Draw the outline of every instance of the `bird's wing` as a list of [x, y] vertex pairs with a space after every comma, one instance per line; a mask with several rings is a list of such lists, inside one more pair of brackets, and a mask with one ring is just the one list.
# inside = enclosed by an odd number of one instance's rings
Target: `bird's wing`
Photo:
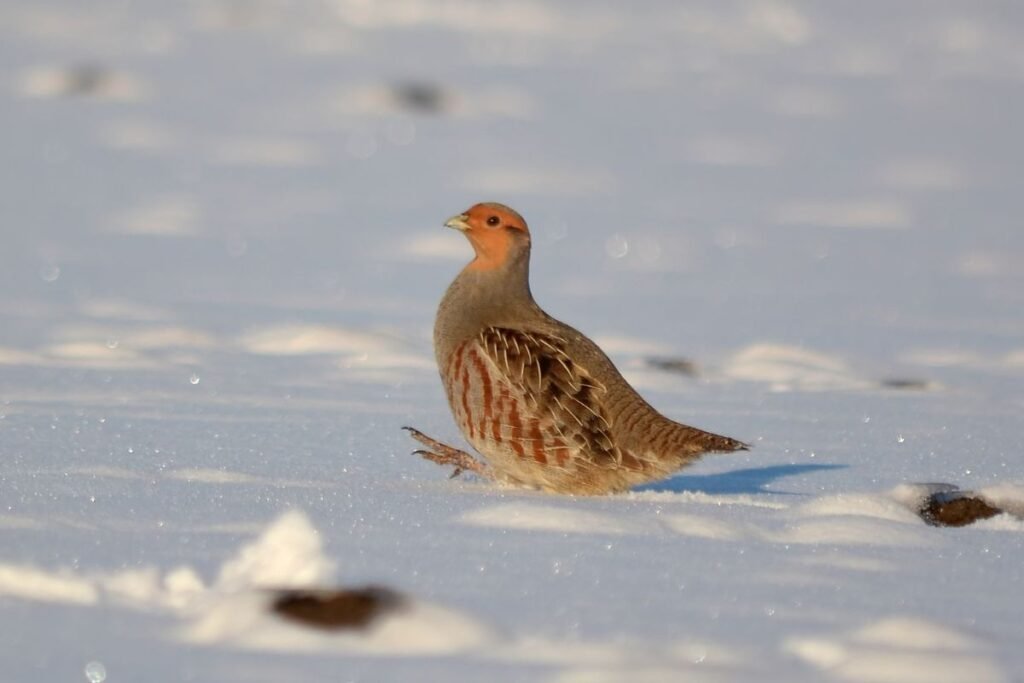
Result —
[[476, 340], [479, 348], [491, 363], [501, 383], [509, 389], [511, 399], [521, 404], [519, 422], [530, 420], [530, 424], [506, 431], [502, 437], [518, 441], [522, 451], [543, 448], [555, 457], [557, 464], [565, 465], [569, 455], [585, 458], [597, 466], [614, 467], [622, 465], [624, 453], [616, 446], [609, 418], [602, 401], [608, 390], [566, 352], [567, 341], [553, 334], [491, 327], [484, 330]]

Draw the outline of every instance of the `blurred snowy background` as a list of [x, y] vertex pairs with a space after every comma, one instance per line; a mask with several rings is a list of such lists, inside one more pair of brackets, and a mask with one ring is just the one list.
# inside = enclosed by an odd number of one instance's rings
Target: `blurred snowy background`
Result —
[[[1024, 453], [1024, 173], [1024, 6], [1014, 2], [632, 2], [429, 0], [2, 1], [0, 8], [0, 652], [3, 680], [503, 680], [600, 681], [722, 680], [993, 681], [1024, 679], [1024, 521], [1007, 514], [958, 530], [927, 527], [913, 512], [917, 482], [949, 482], [1021, 507]], [[533, 291], [546, 309], [596, 338], [655, 405], [674, 418], [756, 443], [751, 453], [710, 459], [670, 481], [627, 496], [596, 500], [552, 498], [459, 480], [412, 456], [402, 423], [455, 440], [429, 346], [434, 306], [471, 249], [441, 222], [480, 200], [502, 201], [524, 213], [535, 235]], [[262, 613], [260, 586], [343, 586], [379, 583], [412, 596], [417, 607], [370, 633], [320, 634]]]

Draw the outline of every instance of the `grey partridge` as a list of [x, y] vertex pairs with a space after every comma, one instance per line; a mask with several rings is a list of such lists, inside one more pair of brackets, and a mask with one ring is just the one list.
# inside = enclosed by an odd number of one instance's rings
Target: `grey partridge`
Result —
[[529, 285], [530, 234], [526, 222], [516, 211], [497, 203], [481, 203], [448, 220], [445, 225], [463, 232], [475, 249], [475, 256], [450, 285], [439, 306], [433, 331], [436, 357], [451, 411], [466, 440], [483, 456], [485, 462], [407, 427], [412, 436], [427, 448], [415, 452], [436, 463], [455, 466], [454, 476], [466, 469], [487, 478], [556, 493], [592, 495], [624, 491], [639, 484], [663, 479], [708, 452], [726, 452], [747, 449], [744, 443], [669, 420], [651, 407], [627, 382], [599, 347], [580, 332], [546, 314], [534, 300]]

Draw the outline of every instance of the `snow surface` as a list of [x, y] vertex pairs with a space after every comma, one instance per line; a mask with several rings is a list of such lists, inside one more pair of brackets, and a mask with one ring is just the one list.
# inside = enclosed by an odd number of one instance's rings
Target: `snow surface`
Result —
[[[1024, 234], [1023, 230], [1024, 5], [1008, 2], [807, 3], [782, 0], [609, 3], [543, 0], [134, 1], [8, 0], [0, 6], [0, 231], [0, 681], [679, 681], [1024, 681]], [[620, 496], [592, 499], [547, 496], [458, 478], [413, 456], [402, 424], [457, 442], [433, 364], [429, 338], [434, 306], [470, 250], [442, 221], [478, 200], [502, 200], [524, 213], [534, 232], [533, 290], [545, 308], [597, 338], [649, 400], [672, 417], [753, 442], [752, 452], [707, 459], [672, 479]], [[316, 632], [268, 613], [269, 588], [387, 586], [409, 601], [364, 632]], [[914, 511], [942, 483], [972, 490], [1009, 513], [957, 529], [928, 527]], [[649, 357], [692, 361], [696, 377], [651, 365]]]

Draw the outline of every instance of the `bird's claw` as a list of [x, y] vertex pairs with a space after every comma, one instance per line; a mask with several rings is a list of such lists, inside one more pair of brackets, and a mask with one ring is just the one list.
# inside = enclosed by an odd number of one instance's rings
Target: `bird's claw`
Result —
[[446, 445], [431, 438], [412, 427], [402, 427], [415, 439], [430, 449], [417, 449], [411, 452], [442, 466], [451, 465], [455, 468], [449, 478], [455, 478], [465, 472], [470, 471], [482, 477], [490, 478], [491, 476], [489, 468], [469, 454], [465, 452]]

